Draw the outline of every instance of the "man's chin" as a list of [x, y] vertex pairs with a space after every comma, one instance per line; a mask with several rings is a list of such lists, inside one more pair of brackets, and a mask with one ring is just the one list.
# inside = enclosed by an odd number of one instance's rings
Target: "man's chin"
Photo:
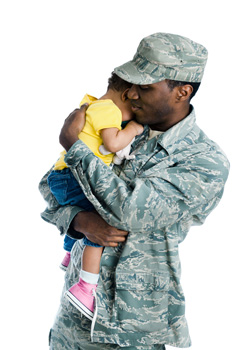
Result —
[[138, 110], [135, 114], [135, 120], [139, 123], [143, 125], [146, 125], [147, 124], [145, 120], [145, 119], [141, 113], [141, 110]]
[[140, 123], [138, 124], [146, 125], [146, 122], [137, 117], [135, 117], [136, 122]]

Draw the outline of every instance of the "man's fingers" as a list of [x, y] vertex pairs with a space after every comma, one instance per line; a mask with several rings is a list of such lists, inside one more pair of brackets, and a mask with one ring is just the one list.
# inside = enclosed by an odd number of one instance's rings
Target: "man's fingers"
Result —
[[124, 237], [120, 236], [115, 236], [113, 237], [107, 237], [106, 241], [109, 242], [115, 242], [120, 243], [125, 241], [126, 239], [125, 235]]
[[[101, 237], [99, 236], [98, 238], [100, 239], [96, 239], [96, 243], [97, 243], [103, 246], [117, 247], [119, 243], [122, 243], [126, 241], [126, 239], [128, 232], [124, 231], [120, 231], [118, 236], [116, 231], [115, 235], [113, 232], [112, 236], [109, 232], [109, 235], [104, 235]], [[118, 231], [120, 230], [115, 230]], [[89, 238], [91, 238], [90, 236]]]
[[125, 235], [113, 236], [109, 236], [104, 238], [106, 239], [103, 239], [104, 243], [104, 245], [112, 246], [116, 246], [119, 244], [117, 243], [122, 243], [126, 241], [127, 235], [127, 233], [125, 232], [126, 233]]
[[109, 236], [112, 236], [112, 238], [116, 237], [120, 237], [127, 236], [128, 234], [128, 232], [126, 231], [117, 229], [113, 227], [111, 227], [109, 234]]
[[88, 103], [84, 103], [84, 104], [80, 106], [80, 109], [86, 111], [86, 110], [88, 107], [89, 106]]
[[106, 246], [113, 247], [117, 247], [118, 245], [118, 243], [112, 242], [108, 242], [104, 245], [104, 246], [108, 247]]
[[82, 112], [83, 110], [85, 116], [85, 113], [89, 105], [87, 104], [89, 103], [84, 103], [84, 104], [80, 106], [80, 110], [79, 108], [77, 108], [71, 112], [65, 120], [66, 121], [68, 121], [72, 119], [73, 117], [73, 120], [76, 116], [76, 113], [80, 111]]

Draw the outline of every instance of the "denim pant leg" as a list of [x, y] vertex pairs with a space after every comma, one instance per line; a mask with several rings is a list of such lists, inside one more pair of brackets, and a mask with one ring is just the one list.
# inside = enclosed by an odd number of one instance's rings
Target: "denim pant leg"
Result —
[[[72, 205], [81, 207], [87, 211], [91, 211], [95, 209], [91, 202], [89, 202], [77, 181], [72, 173], [68, 167], [64, 169], [59, 171], [52, 171], [48, 178], [48, 183], [52, 193], [55, 197], [60, 205]], [[64, 244], [64, 249], [70, 252], [76, 240], [73, 239], [65, 235]], [[83, 240], [85, 245], [97, 247], [101, 247], [101, 246], [90, 241], [85, 237]]]
[[74, 244], [76, 241], [76, 240], [66, 235], [65, 234], [64, 241], [64, 245], [63, 247], [65, 251], [70, 252], [71, 252], [72, 249]]
[[93, 205], [89, 202], [81, 188], [79, 184], [72, 173], [68, 167], [64, 169], [59, 171], [55, 170], [50, 173], [48, 177], [48, 184], [52, 193], [60, 205], [64, 206], [66, 205], [79, 206], [88, 211], [92, 210], [94, 209]]

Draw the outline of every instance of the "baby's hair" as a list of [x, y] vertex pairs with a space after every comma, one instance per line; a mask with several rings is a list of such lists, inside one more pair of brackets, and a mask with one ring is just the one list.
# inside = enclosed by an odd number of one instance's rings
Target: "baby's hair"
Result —
[[132, 84], [122, 79], [117, 75], [113, 72], [112, 71], [111, 76], [108, 80], [108, 89], [116, 90], [117, 91], [122, 92], [131, 87], [132, 85]]

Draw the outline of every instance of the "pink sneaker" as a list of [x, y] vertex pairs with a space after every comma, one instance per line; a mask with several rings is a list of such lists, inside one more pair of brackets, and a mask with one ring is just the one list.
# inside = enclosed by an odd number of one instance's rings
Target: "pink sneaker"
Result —
[[66, 254], [60, 265], [60, 268], [65, 271], [66, 271], [70, 261], [71, 256], [70, 252], [66, 252]]
[[93, 319], [94, 309], [94, 302], [93, 289], [95, 292], [97, 285], [98, 284], [90, 284], [86, 282], [79, 278], [79, 282], [72, 286], [69, 290], [65, 292], [65, 296], [73, 306], [74, 306], [84, 315], [89, 319], [91, 320]]

